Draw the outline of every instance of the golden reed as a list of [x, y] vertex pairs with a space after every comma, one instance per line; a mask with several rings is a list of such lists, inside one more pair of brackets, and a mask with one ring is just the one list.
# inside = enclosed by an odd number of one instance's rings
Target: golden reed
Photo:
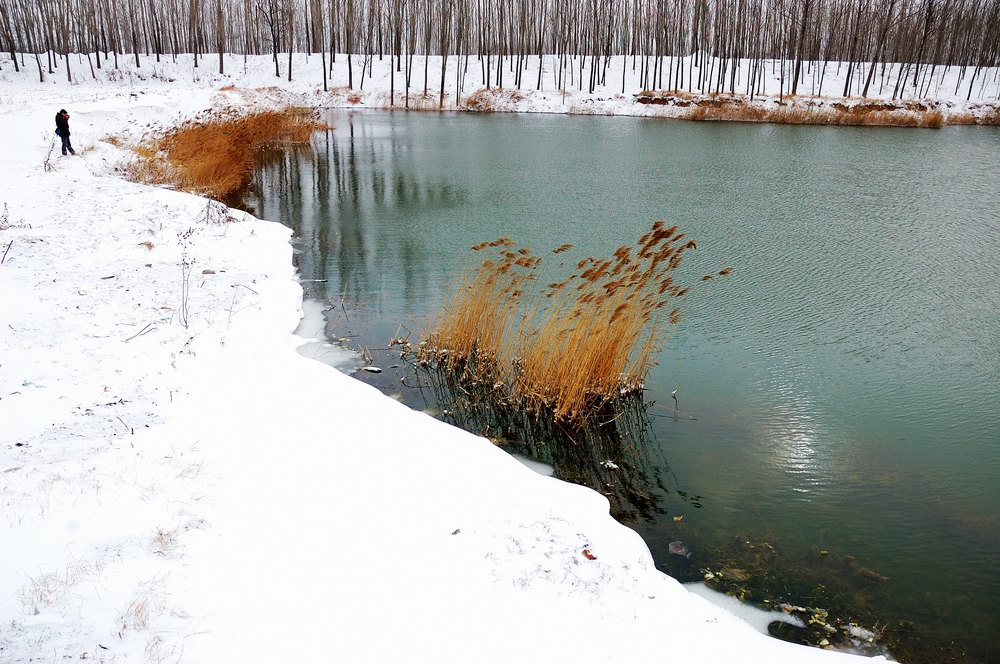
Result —
[[[490, 253], [477, 270], [468, 275], [442, 311], [419, 356], [468, 384], [503, 393], [503, 397], [537, 415], [550, 414], [556, 421], [580, 425], [618, 399], [638, 393], [666, 339], [668, 327], [680, 321], [679, 302], [691, 288], [675, 283], [673, 273], [680, 265], [685, 253], [696, 248], [696, 242], [660, 220], [633, 245], [620, 246], [609, 258], [587, 257], [577, 262], [570, 276], [541, 288], [538, 284], [538, 267], [542, 259], [507, 237], [474, 246], [472, 250]], [[701, 278], [704, 282], [731, 273], [731, 267]], [[573, 247], [565, 243], [551, 252], [560, 255]]]
[[134, 147], [137, 157], [126, 169], [126, 177], [132, 180], [152, 184], [163, 184], [215, 198], [222, 198], [244, 186], [249, 179], [256, 150], [265, 145], [307, 142], [314, 130], [326, 127], [317, 120], [313, 112], [306, 109], [291, 108], [279, 111], [266, 111], [242, 115], [234, 113], [216, 113], [189, 121], [165, 134]]

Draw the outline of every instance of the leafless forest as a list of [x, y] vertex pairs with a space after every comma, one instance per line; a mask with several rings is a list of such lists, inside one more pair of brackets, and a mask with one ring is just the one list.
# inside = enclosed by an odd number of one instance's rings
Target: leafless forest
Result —
[[[2, 66], [37, 66], [39, 76], [72, 67], [114, 67], [151, 58], [160, 61], [183, 53], [194, 54], [196, 66], [225, 69], [224, 53], [272, 55], [275, 76], [293, 78], [291, 52], [314, 53], [325, 74], [337, 57], [348, 59], [348, 86], [360, 85], [375, 59], [393, 58], [393, 87], [427, 84], [427, 55], [442, 56], [441, 89], [449, 67], [480, 74], [486, 87], [541, 88], [543, 68], [550, 72], [556, 87], [593, 91], [596, 85], [624, 84], [624, 67], [637, 72], [642, 86], [648, 89], [759, 93], [765, 70], [779, 71], [785, 93], [794, 95], [809, 72], [836, 68], [845, 96], [866, 95], [875, 80], [921, 96], [946, 71], [958, 67], [961, 92], [971, 96], [985, 68], [1000, 66], [1000, 0], [0, 0], [0, 43], [10, 56]], [[86, 58], [69, 58], [70, 53], [86, 54]]]

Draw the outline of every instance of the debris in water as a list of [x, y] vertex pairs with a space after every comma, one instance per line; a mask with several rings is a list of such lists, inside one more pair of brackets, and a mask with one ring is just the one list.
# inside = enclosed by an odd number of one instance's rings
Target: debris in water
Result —
[[751, 578], [751, 574], [744, 570], [739, 568], [723, 568], [720, 572], [725, 578], [738, 582], [745, 582]]
[[690, 559], [691, 554], [681, 541], [674, 541], [669, 543], [668, 548], [668, 552], [671, 554], [682, 556]]
[[878, 583], [885, 583], [889, 581], [889, 577], [883, 575], [863, 566], [856, 566], [855, 570], [859, 576], [868, 580]]
[[674, 516], [673, 519], [674, 523], [679, 523], [683, 521], [684, 517], [682, 516]]
[[361, 368], [361, 370], [372, 373], [381, 373], [382, 369], [378, 367], [374, 366], [366, 366]]
[[877, 633], [871, 630], [866, 629], [854, 623], [850, 623], [843, 629], [851, 636], [863, 640], [869, 643], [873, 643], [877, 637]]

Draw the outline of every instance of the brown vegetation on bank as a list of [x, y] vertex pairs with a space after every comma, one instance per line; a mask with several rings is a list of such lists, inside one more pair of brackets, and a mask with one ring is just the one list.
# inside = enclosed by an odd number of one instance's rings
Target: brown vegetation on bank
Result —
[[134, 181], [170, 186], [215, 198], [222, 198], [245, 185], [250, 175], [255, 152], [264, 145], [298, 143], [307, 142], [314, 130], [324, 127], [308, 109], [292, 108], [280, 111], [266, 111], [242, 115], [234, 114], [215, 114], [191, 120], [161, 136], [132, 147], [138, 157], [125, 167], [126, 177]]
[[696, 121], [732, 121], [792, 124], [859, 126], [885, 126], [939, 128], [944, 125], [944, 115], [939, 111], [914, 112], [910, 111], [877, 111], [859, 112], [843, 111], [831, 108], [765, 108], [749, 106], [735, 107], [699, 107], [692, 110], [685, 118]]
[[936, 128], [948, 125], [1000, 125], [1000, 108], [985, 108], [979, 113], [964, 111], [949, 113], [946, 105], [935, 102], [911, 101], [826, 99], [806, 97], [787, 97], [782, 100], [751, 100], [745, 96], [712, 94], [699, 96], [676, 90], [658, 92], [648, 90], [635, 95], [636, 103], [672, 107], [680, 110], [672, 117], [697, 121], [764, 122], [786, 124], [917, 127]]
[[492, 87], [494, 88], [480, 88], [468, 96], [462, 103], [461, 108], [468, 111], [486, 113], [499, 111], [512, 110], [516, 104], [524, 100], [525, 96], [519, 90], [508, 88]]
[[[583, 423], [621, 397], [638, 393], [666, 337], [667, 328], [680, 320], [679, 302], [691, 289], [674, 282], [673, 275], [685, 253], [696, 248], [695, 242], [660, 220], [632, 246], [624, 245], [607, 258], [588, 257], [576, 262], [572, 274], [541, 289], [537, 286], [538, 266], [543, 259], [505, 237], [473, 247], [476, 251], [488, 250], [491, 254], [452, 297], [420, 352], [421, 359], [443, 368], [461, 380], [491, 392], [532, 413], [550, 415], [555, 421], [576, 425]], [[551, 252], [558, 255], [571, 248], [564, 244]], [[732, 271], [728, 267], [713, 276], [725, 276]]]

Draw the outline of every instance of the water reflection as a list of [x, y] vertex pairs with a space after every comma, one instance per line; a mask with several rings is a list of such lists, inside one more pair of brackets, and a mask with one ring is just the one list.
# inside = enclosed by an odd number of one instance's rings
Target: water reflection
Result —
[[431, 401], [442, 411], [443, 419], [464, 429], [483, 435], [510, 452], [533, 458], [553, 467], [555, 477], [595, 489], [609, 500], [612, 515], [621, 521], [651, 520], [667, 511], [661, 503], [664, 496], [674, 494], [690, 505], [701, 508], [702, 497], [688, 494], [670, 467], [662, 450], [657, 446], [646, 403], [640, 398], [621, 400], [607, 421], [595, 423], [582, 428], [567, 429], [550, 420], [529, 414], [520, 408], [498, 403], [491, 395], [469, 389], [446, 372], [432, 369], [415, 369], [413, 389], [426, 390], [432, 394]]
[[[255, 212], [271, 204], [277, 217], [290, 223], [296, 235], [298, 271], [319, 283], [337, 283], [336, 296], [356, 301], [376, 303], [381, 297], [385, 271], [391, 270], [400, 283], [398, 293], [406, 305], [420, 304], [433, 287], [427, 261], [433, 256], [433, 237], [423, 238], [417, 221], [423, 216], [461, 205], [463, 192], [446, 178], [437, 178], [413, 167], [411, 134], [392, 125], [379, 126], [359, 121], [356, 115], [347, 114], [338, 128], [317, 133], [311, 145], [263, 149], [251, 184], [230, 202]], [[414, 231], [401, 242], [388, 242], [373, 222], [384, 216]], [[323, 286], [313, 286], [312, 294], [326, 294]]]

